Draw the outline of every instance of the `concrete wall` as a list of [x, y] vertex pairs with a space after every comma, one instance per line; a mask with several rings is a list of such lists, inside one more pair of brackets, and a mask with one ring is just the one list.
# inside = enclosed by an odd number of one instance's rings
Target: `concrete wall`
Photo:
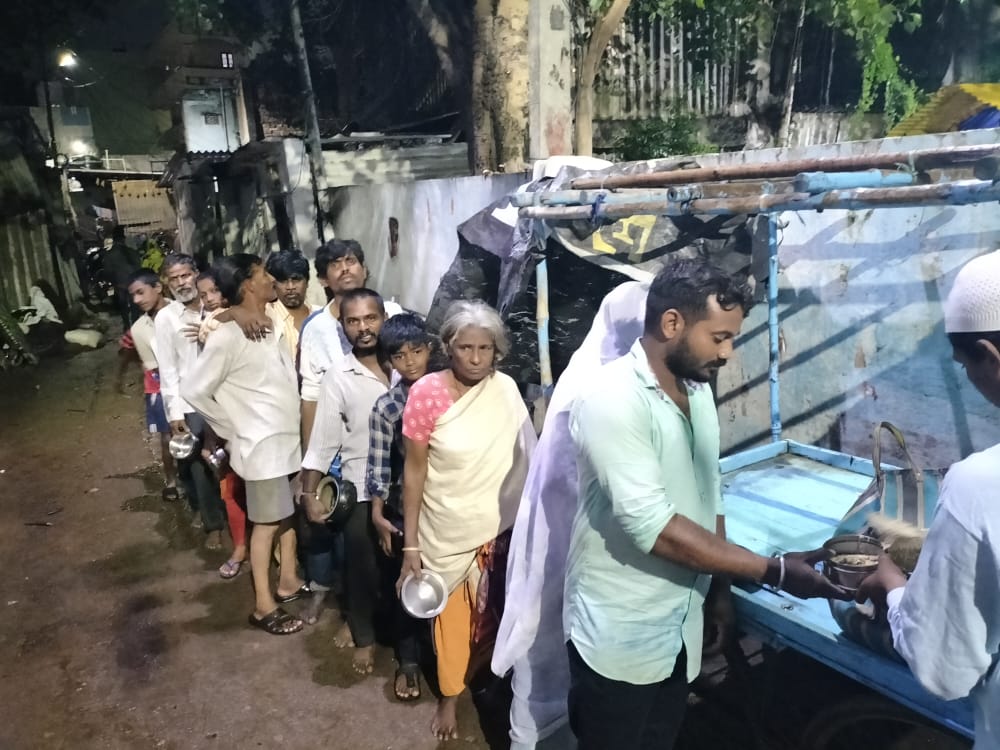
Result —
[[181, 107], [186, 148], [188, 152], [235, 151], [241, 144], [239, 126], [233, 92], [221, 89], [202, 89], [187, 91], [181, 102]]
[[[405, 307], [423, 314], [427, 313], [440, 280], [452, 262], [458, 249], [456, 227], [488, 204], [513, 191], [528, 178], [521, 174], [451, 178], [396, 184], [354, 186], [333, 190], [334, 235], [339, 238], [359, 240], [365, 252], [370, 274], [369, 285], [378, 290], [388, 299], [393, 298]], [[389, 255], [390, 217], [398, 221], [398, 254], [394, 258]]]
[[[870, 455], [872, 424], [883, 419], [895, 422], [908, 436], [917, 459], [929, 466], [943, 466], [975, 450], [1000, 442], [1000, 411], [988, 404], [968, 382], [961, 368], [951, 362], [951, 349], [943, 330], [941, 305], [959, 268], [971, 258], [1000, 247], [1000, 214], [995, 203], [978, 206], [783, 213], [780, 250], [781, 374], [781, 408], [788, 438], [823, 444], [859, 455]], [[720, 373], [719, 391], [725, 450], [768, 439], [768, 410], [766, 305], [759, 305], [748, 318], [735, 360]], [[698, 158], [705, 165], [906, 150], [996, 142], [998, 131], [971, 132], [840, 144], [802, 149], [757, 151]]]
[[[59, 152], [70, 157], [76, 157], [84, 155], [92, 155], [98, 153], [89, 108], [83, 107], [53, 104], [52, 109], [52, 116]], [[47, 112], [45, 107], [30, 107], [31, 115], [47, 144], [50, 140]]]

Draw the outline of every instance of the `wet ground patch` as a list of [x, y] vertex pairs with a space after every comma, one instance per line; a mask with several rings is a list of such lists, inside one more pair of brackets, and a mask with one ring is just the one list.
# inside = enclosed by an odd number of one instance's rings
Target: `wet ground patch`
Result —
[[161, 618], [160, 609], [165, 602], [161, 598], [151, 594], [137, 594], [128, 597], [114, 618], [113, 629], [115, 633], [115, 654], [117, 667], [127, 683], [148, 683], [164, 665], [169, 652], [178, 642], [176, 627]]
[[253, 597], [252, 580], [249, 573], [242, 573], [233, 580], [219, 580], [201, 588], [195, 596], [194, 600], [205, 605], [206, 615], [187, 622], [184, 626], [185, 630], [192, 633], [205, 634], [218, 633], [244, 629], [248, 627], [246, 617], [253, 607]]
[[125, 587], [150, 581], [161, 577], [164, 564], [164, 557], [169, 549], [159, 539], [130, 544], [116, 549], [110, 555], [94, 562], [93, 566], [110, 587]]
[[312, 681], [318, 685], [335, 687], [346, 689], [358, 684], [364, 680], [379, 677], [387, 670], [385, 666], [391, 659], [391, 654], [384, 649], [376, 648], [375, 662], [376, 668], [374, 675], [364, 676], [355, 673], [352, 667], [353, 648], [338, 648], [334, 643], [334, 637], [344, 622], [339, 617], [328, 615], [316, 625], [307, 627], [305, 638], [306, 652], [317, 662], [312, 673]]

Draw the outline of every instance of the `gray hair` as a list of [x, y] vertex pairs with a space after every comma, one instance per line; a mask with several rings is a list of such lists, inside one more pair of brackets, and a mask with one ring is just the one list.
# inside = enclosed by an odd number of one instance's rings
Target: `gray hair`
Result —
[[461, 331], [470, 327], [483, 329], [488, 332], [494, 342], [495, 352], [495, 363], [500, 361], [510, 352], [510, 342], [506, 328], [498, 313], [482, 300], [460, 300], [451, 304], [446, 312], [444, 321], [440, 329], [440, 338], [445, 348], [449, 353], [454, 340]]

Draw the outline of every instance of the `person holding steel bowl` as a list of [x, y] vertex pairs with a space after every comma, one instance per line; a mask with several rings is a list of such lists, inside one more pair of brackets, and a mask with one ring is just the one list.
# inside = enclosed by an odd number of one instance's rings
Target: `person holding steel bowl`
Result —
[[432, 733], [441, 740], [457, 738], [456, 701], [478, 669], [487, 666], [502, 611], [507, 549], [536, 436], [516, 382], [495, 368], [509, 350], [509, 339], [499, 315], [483, 301], [458, 301], [449, 308], [439, 334], [449, 361], [449, 368], [425, 376], [412, 385], [403, 415], [405, 458], [403, 474], [404, 558], [397, 590], [409, 575], [419, 575], [423, 566], [443, 576], [449, 595], [445, 608], [434, 620], [433, 631], [441, 696], [431, 727]]

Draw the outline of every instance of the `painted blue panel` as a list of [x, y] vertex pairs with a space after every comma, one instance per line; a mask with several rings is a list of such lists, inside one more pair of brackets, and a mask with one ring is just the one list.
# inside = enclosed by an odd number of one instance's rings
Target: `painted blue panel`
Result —
[[[874, 467], [872, 462], [867, 459], [789, 440], [789, 452], [797, 455], [806, 457], [818, 462], [847, 470], [853, 473], [859, 473], [869, 477], [874, 477]], [[883, 466], [887, 468], [897, 468], [883, 461]]]
[[[840, 519], [821, 515], [810, 511], [799, 508], [789, 504], [767, 498], [762, 495], [744, 489], [731, 493], [741, 499], [748, 500], [761, 506], [793, 513], [801, 517], [821, 523], [835, 526], [839, 523]], [[730, 494], [727, 490], [727, 499]]]
[[971, 704], [968, 700], [945, 702], [924, 690], [905, 666], [878, 655], [841, 635], [825, 600], [797, 600], [762, 588], [752, 593], [734, 587], [734, 604], [739, 625], [751, 636], [771, 645], [789, 647], [814, 659], [895, 701], [966, 737], [973, 738], [973, 718]]
[[[759, 447], [724, 460], [723, 491], [729, 540], [761, 554], [816, 548], [833, 535], [837, 523], [871, 479], [871, 461], [784, 441], [769, 446], [772, 456]], [[925, 692], [907, 668], [846, 638], [833, 618], [827, 600], [799, 600], [764, 589], [749, 591], [733, 588], [739, 627], [763, 642], [794, 649], [965, 736], [972, 737], [972, 715], [969, 701], [944, 702]]]
[[737, 470], [745, 467], [780, 455], [788, 451], [788, 443], [784, 441], [778, 441], [739, 452], [720, 460], [720, 469], [723, 474]]

